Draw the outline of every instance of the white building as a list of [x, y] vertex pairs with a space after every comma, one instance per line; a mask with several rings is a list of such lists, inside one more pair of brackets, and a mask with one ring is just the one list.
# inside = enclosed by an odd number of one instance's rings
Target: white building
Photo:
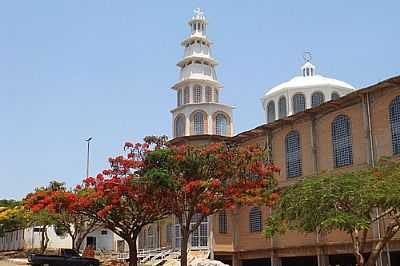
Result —
[[301, 69], [301, 76], [297, 76], [288, 81], [281, 84], [267, 91], [261, 99], [262, 105], [264, 109], [267, 123], [283, 118], [316, 106], [326, 101], [334, 100], [347, 94], [354, 90], [355, 88], [347, 83], [335, 79], [329, 78], [316, 74], [316, 68], [308, 59]]
[[[39, 249], [41, 241], [41, 233], [42, 227], [32, 227], [24, 229], [9, 232], [0, 238], [0, 251]], [[82, 244], [81, 249], [82, 250], [88, 245], [92, 245], [95, 249], [105, 251], [105, 252], [119, 250], [122, 252], [127, 250], [127, 245], [121, 243], [121, 241], [125, 242], [118, 236], [108, 229], [101, 228], [91, 233], [88, 234]], [[61, 234], [57, 232], [57, 226], [49, 226], [47, 229], [47, 234], [49, 238], [48, 249], [51, 250], [62, 248], [72, 248], [72, 241], [70, 236], [66, 233]]]
[[211, 49], [212, 42], [207, 38], [206, 34], [208, 23], [203, 13], [200, 9], [196, 9], [195, 14], [188, 23], [192, 34], [181, 43], [184, 48], [184, 57], [178, 62], [177, 66], [181, 68], [179, 81], [171, 88], [176, 91], [177, 97], [177, 107], [171, 111], [173, 120], [173, 136], [178, 137], [194, 135], [215, 135], [230, 136], [233, 134], [232, 111], [233, 107], [219, 103], [219, 95], [222, 89], [222, 85], [218, 81], [215, 69], [217, 62], [212, 56]]

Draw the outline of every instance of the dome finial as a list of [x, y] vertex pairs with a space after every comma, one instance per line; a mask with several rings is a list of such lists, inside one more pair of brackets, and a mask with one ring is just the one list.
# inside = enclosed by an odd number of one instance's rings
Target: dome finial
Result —
[[195, 16], [194, 14], [193, 20], [194, 19], [199, 20], [203, 20], [205, 19], [204, 12], [200, 9], [202, 8], [198, 8], [194, 9]]
[[312, 60], [312, 56], [311, 52], [306, 51], [305, 53], [304, 51], [303, 57], [306, 62], [305, 63], [302, 67], [301, 69], [302, 71], [302, 75], [305, 77], [314, 76], [315, 74], [315, 67], [310, 61]]
[[305, 51], [303, 54], [303, 58], [305, 61], [306, 62], [310, 62], [312, 59], [312, 53], [308, 51]]

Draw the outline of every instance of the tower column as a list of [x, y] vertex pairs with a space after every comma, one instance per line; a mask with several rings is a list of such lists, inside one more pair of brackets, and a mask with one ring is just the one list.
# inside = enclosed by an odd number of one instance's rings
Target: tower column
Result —
[[[218, 103], [217, 94], [214, 90], [219, 92], [222, 86], [217, 79], [215, 72], [215, 68], [217, 61], [211, 57], [211, 42], [205, 34], [207, 28], [208, 22], [200, 9], [196, 9], [194, 15], [188, 22], [191, 34], [182, 43], [184, 50], [184, 57], [177, 64], [180, 69], [181, 74], [179, 80], [172, 88], [177, 93], [181, 90], [181, 100], [175, 109], [171, 110], [173, 118], [177, 117], [181, 113], [185, 115], [185, 136], [205, 134], [211, 135], [215, 133], [216, 121], [213, 120], [215, 112], [219, 112], [225, 114], [225, 121], [223, 118], [219, 119], [219, 134], [230, 136], [232, 135], [232, 111], [233, 107], [228, 105]], [[192, 116], [194, 111], [201, 111], [207, 115], [202, 124], [196, 124], [196, 133], [192, 128], [190, 117]], [[196, 85], [201, 86], [201, 98], [199, 102], [194, 102], [195, 95], [193, 90]], [[211, 102], [207, 102], [207, 87], [212, 88]], [[175, 130], [174, 137], [181, 137], [176, 134]], [[185, 103], [185, 98], [190, 100]], [[189, 89], [185, 94], [185, 88]]]

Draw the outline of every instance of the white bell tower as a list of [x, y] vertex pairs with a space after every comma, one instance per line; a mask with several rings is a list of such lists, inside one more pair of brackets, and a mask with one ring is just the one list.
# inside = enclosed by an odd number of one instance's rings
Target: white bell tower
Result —
[[206, 35], [208, 23], [202, 11], [197, 8], [193, 17], [188, 23], [190, 28], [191, 34], [181, 44], [184, 48], [184, 55], [177, 65], [180, 69], [180, 76], [178, 82], [171, 88], [176, 91], [177, 99], [177, 107], [171, 111], [173, 120], [173, 137], [179, 137], [195, 135], [213, 135], [232, 136], [233, 132], [232, 113], [233, 107], [219, 103], [219, 95], [222, 89], [222, 86], [217, 79], [215, 68], [217, 61], [212, 57], [211, 50], [211, 42]]

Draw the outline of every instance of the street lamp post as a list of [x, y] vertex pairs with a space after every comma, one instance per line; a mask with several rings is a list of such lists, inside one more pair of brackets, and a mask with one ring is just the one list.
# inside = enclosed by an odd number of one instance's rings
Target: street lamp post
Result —
[[90, 137], [84, 141], [88, 142], [87, 143], [87, 153], [86, 168], [86, 177], [89, 177], [89, 168], [90, 152], [90, 141], [94, 138]]

